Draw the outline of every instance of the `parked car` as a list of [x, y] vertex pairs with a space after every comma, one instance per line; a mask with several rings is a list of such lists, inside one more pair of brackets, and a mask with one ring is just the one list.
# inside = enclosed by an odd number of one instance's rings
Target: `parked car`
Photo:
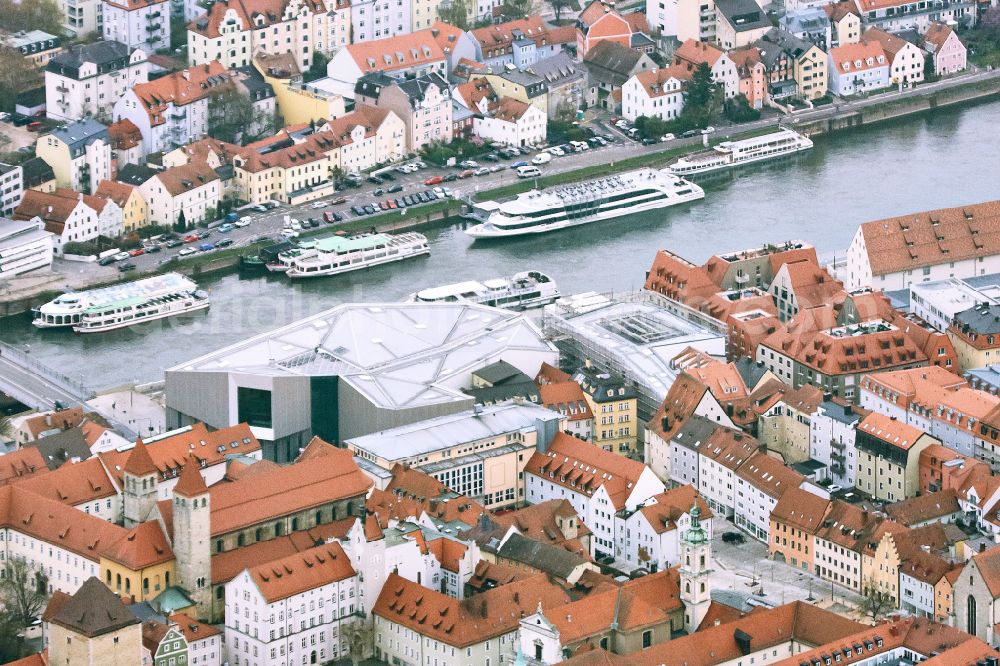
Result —
[[741, 544], [745, 542], [745, 536], [741, 533], [732, 531], [728, 531], [723, 533], [722, 538], [723, 542], [731, 544]]
[[118, 270], [121, 272], [126, 272], [131, 271], [136, 269], [136, 264], [129, 262], [125, 262], [118, 265]]
[[676, 136], [672, 133], [668, 133], [663, 135], [660, 139], [661, 142], [667, 142], [676, 139]]
[[226, 238], [218, 241], [215, 245], [216, 248], [222, 248], [227, 247], [233, 245], [235, 241], [231, 238]]
[[457, 165], [463, 169], [476, 169], [480, 166], [478, 163], [472, 160], [464, 160]]
[[291, 229], [284, 229], [280, 232], [280, 236], [288, 240], [293, 238], [297, 238], [300, 236], [299, 232]]
[[381, 196], [386, 192], [383, 188], [376, 188], [372, 193], [372, 195], [376, 197]]
[[402, 185], [396, 184], [394, 184], [386, 190], [388, 194], [389, 193], [393, 193], [400, 192], [404, 189]]
[[707, 126], [707, 127], [701, 130], [701, 134], [705, 135], [713, 133], [717, 130], [712, 126]]
[[137, 257], [145, 254], [145, 248], [135, 248], [137, 249], [130, 250], [127, 254], [131, 257]]
[[481, 157], [485, 160], [492, 162], [497, 162], [501, 158], [495, 153], [489, 153]]
[[458, 178], [457, 174], [453, 173], [449, 173], [442, 178], [440, 182], [455, 182]]
[[432, 176], [424, 181], [425, 186], [432, 186], [440, 184], [444, 181], [444, 177], [440, 176]]
[[36, 132], [40, 131], [43, 127], [43, 123], [39, 121], [35, 121], [27, 123], [26, 129], [30, 132]]
[[184, 247], [178, 252], [178, 256], [188, 256], [196, 253], [195, 249], [191, 247]]
[[368, 182], [376, 185], [380, 185], [384, 183], [384, 179], [378, 176], [373, 175], [368, 177]]
[[560, 146], [554, 146], [547, 149], [547, 152], [554, 156], [559, 157], [565, 156], [565, 153]]
[[207, 229], [197, 233], [199, 239], [203, 239], [208, 238], [212, 235], [210, 230], [207, 230]]
[[437, 199], [438, 197], [433, 191], [429, 190], [428, 190], [423, 193], [427, 200], [429, 201], [433, 201]]
[[217, 230], [220, 233], [228, 233], [232, 232], [235, 228], [234, 224], [228, 222], [219, 226]]
[[203, 243], [198, 246], [199, 251], [204, 252], [211, 251], [216, 247], [211, 243]]
[[549, 163], [553, 157], [548, 153], [543, 152], [538, 154], [532, 158], [531, 163], [535, 165], [543, 165]]
[[115, 261], [122, 261], [126, 260], [130, 257], [129, 253], [124, 251], [119, 251], [121, 252], [116, 253], [113, 257]]
[[500, 164], [496, 164], [489, 167], [489, 171], [492, 173], [497, 173], [495, 172], [503, 171], [505, 167]]
[[233, 224], [238, 228], [244, 228], [250, 225], [251, 221], [250, 218], [242, 218]]
[[165, 245], [168, 249], [171, 249], [182, 246], [184, 243], [184, 241], [179, 239], [173, 239], [166, 242]]
[[465, 179], [473, 176], [475, 172], [473, 169], [467, 169], [462, 171], [457, 174], [458, 178]]
[[101, 266], [107, 266], [115, 263], [115, 259], [114, 255], [101, 258], [97, 263]]
[[414, 166], [418, 169], [423, 169], [427, 168], [427, 164], [421, 160], [416, 160], [410, 164]]
[[151, 244], [144, 247], [144, 251], [148, 254], [157, 253], [161, 251], [161, 246], [157, 244]]
[[358, 205], [355, 205], [351, 207], [352, 212], [357, 216], [361, 216], [367, 213], [366, 212], [362, 207]]
[[474, 175], [476, 176], [480, 176], [487, 175], [491, 172], [489, 168], [484, 166], [479, 168], [474, 171]]
[[521, 167], [528, 166], [530, 162], [522, 160], [512, 163], [510, 166], [511, 169], [517, 169]]
[[375, 214], [376, 210], [374, 206], [370, 204], [363, 206], [364, 209], [366, 213], [371, 214]]
[[652, 145], [657, 143], [658, 141], [657, 140], [650, 137], [644, 137], [641, 141], [642, 146], [643, 145]]
[[407, 205], [406, 201], [402, 198], [398, 198], [393, 201], [397, 204], [397, 208], [405, 208]]
[[320, 222], [318, 218], [308, 218], [308, 222], [309, 226], [313, 228], [317, 228], [320, 226]]
[[691, 129], [693, 130], [689, 130], [682, 133], [682, 138], [688, 138], [696, 136], [700, 134], [699, 130]]

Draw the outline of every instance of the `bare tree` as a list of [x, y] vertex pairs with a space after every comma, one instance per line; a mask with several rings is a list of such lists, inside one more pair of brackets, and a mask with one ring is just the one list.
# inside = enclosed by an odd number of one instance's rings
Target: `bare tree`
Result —
[[548, 0], [554, 12], [556, 22], [560, 21], [561, 15], [564, 10], [568, 8], [577, 8], [576, 0]]
[[859, 614], [870, 619], [874, 623], [883, 617], [889, 612], [895, 609], [895, 599], [891, 594], [885, 591], [873, 580], [870, 579], [864, 584], [862, 601], [858, 609]]
[[47, 598], [46, 592], [47, 580], [40, 568], [30, 565], [24, 558], [14, 558], [6, 562], [3, 568], [3, 577], [0, 581], [0, 600], [14, 622], [22, 628], [26, 627], [43, 611]]
[[369, 652], [369, 647], [372, 643], [374, 638], [374, 630], [370, 623], [363, 619], [359, 619], [341, 627], [341, 636], [346, 640], [352, 663], [352, 666], [358, 666], [362, 660], [366, 657]]

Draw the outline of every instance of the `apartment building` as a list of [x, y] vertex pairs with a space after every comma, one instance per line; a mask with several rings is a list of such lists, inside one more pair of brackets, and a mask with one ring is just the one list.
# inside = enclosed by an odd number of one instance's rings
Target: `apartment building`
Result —
[[21, 30], [0, 39], [0, 43], [20, 51], [25, 58], [37, 67], [43, 67], [51, 58], [60, 53], [62, 49], [60, 37], [41, 30], [33, 30], [27, 31]]
[[21, 201], [24, 191], [24, 175], [22, 166], [0, 163], [0, 216], [10, 216]]
[[45, 230], [53, 234], [54, 249], [57, 255], [62, 255], [64, 245], [69, 242], [84, 242], [94, 240], [97, 236], [118, 237], [123, 230], [121, 209], [112, 201], [66, 189], [57, 189], [51, 193], [46, 193], [36, 190], [28, 190], [14, 214], [14, 219], [24, 221], [37, 219], [45, 223]]
[[970, 0], [956, 0], [950, 3], [939, 0], [924, 2], [917, 0], [854, 0], [857, 10], [867, 26], [880, 28], [888, 32], [899, 32], [912, 29], [922, 33], [934, 21], [974, 26], [977, 20], [976, 4]]
[[792, 488], [785, 491], [773, 508], [770, 515], [769, 537], [767, 541], [769, 558], [812, 573], [815, 569], [816, 542], [815, 536], [823, 525], [823, 522], [833, 505], [829, 499], [800, 488]]
[[855, 443], [858, 463], [855, 488], [878, 500], [894, 502], [910, 498], [917, 494], [919, 483], [919, 454], [925, 447], [941, 442], [920, 429], [897, 419], [874, 412], [864, 417], [858, 424]]
[[217, 214], [217, 207], [222, 197], [222, 185], [218, 174], [206, 162], [194, 162], [169, 168], [157, 173], [139, 187], [139, 192], [147, 204], [150, 223], [165, 226], [172, 226], [179, 223], [185, 223], [189, 228], [201, 221], [215, 221]]
[[645, 465], [559, 432], [552, 440], [547, 450], [535, 452], [528, 461], [524, 471], [525, 481], [525, 500], [532, 504], [553, 499], [567, 499], [593, 534], [591, 541], [592, 554], [619, 555], [623, 545], [616, 542], [615, 515], [623, 509], [635, 510], [640, 503], [665, 490], [663, 484]]
[[290, 54], [299, 68], [304, 71], [310, 67], [315, 53], [332, 54], [350, 44], [352, 7], [344, 0], [286, 0], [277, 4], [260, 0], [245, 2], [227, 0], [210, 4], [207, 12], [189, 25], [187, 45], [189, 66], [206, 64], [217, 61], [227, 69], [249, 66], [258, 54], [276, 55]]
[[886, 56], [890, 63], [889, 79], [892, 85], [921, 83], [924, 79], [925, 54], [920, 48], [896, 35], [891, 34], [878, 27], [870, 27], [862, 34], [862, 41], [876, 41], [881, 45]]
[[674, 120], [679, 117], [683, 109], [684, 99], [682, 89], [685, 81], [690, 78], [690, 73], [685, 66], [672, 66], [665, 68], [657, 68], [637, 73], [627, 80], [622, 87], [622, 115], [633, 122], [638, 116], [655, 117], [667, 121]]
[[935, 20], [928, 27], [923, 36], [922, 47], [926, 52], [930, 54], [933, 60], [935, 75], [944, 76], [962, 71], [967, 67], [967, 49], [950, 25]]
[[201, 138], [208, 133], [209, 99], [219, 86], [229, 83], [233, 75], [228, 69], [215, 61], [170, 74], [155, 80], [137, 85], [120, 97], [114, 106], [114, 121], [128, 119], [141, 131], [144, 154], [161, 151], [168, 151]]
[[88, 194], [94, 194], [102, 181], [112, 178], [113, 174], [112, 148], [107, 127], [91, 118], [85, 118], [69, 124], [39, 138], [36, 144], [36, 155], [44, 160], [52, 167], [58, 187], [67, 188]]
[[406, 127], [406, 152], [417, 152], [425, 146], [437, 142], [450, 143], [452, 136], [452, 115], [453, 111], [450, 87], [441, 73], [433, 72], [399, 81], [383, 73], [367, 74], [358, 79], [354, 91], [355, 102], [391, 111], [403, 121]]
[[102, 26], [103, 40], [121, 42], [133, 49], [141, 49], [149, 53], [171, 48], [171, 38], [170, 6], [167, 0], [102, 0], [103, 21]]
[[340, 543], [333, 542], [319, 545], [267, 563], [253, 564], [226, 584], [225, 638], [227, 655], [233, 665], [256, 666], [283, 664], [290, 666], [305, 663], [323, 663], [349, 655], [348, 637], [343, 627], [359, 621], [359, 575]]
[[723, 89], [725, 98], [731, 98], [739, 93], [739, 75], [735, 64], [725, 52], [706, 42], [693, 39], [687, 39], [674, 52], [673, 64], [692, 69], [703, 63], [711, 67], [713, 81]]
[[653, 496], [642, 502], [633, 510], [624, 509], [618, 516], [616, 542], [622, 545], [621, 554], [618, 559], [625, 562], [629, 570], [640, 568], [652, 573], [665, 570], [682, 563], [681, 538], [691, 528], [691, 510], [695, 505], [699, 507], [701, 524], [708, 539], [712, 539], [712, 513], [708, 504], [697, 492], [693, 486], [683, 485]]
[[45, 223], [40, 220], [16, 221], [0, 217], [0, 275], [12, 277], [33, 270], [51, 266], [53, 255], [53, 235], [45, 229]]
[[508, 97], [503, 97], [494, 109], [481, 117], [477, 115], [474, 119], [473, 130], [474, 134], [485, 140], [511, 146], [520, 147], [528, 145], [538, 145], [545, 142], [548, 117], [544, 111], [533, 105]]
[[573, 378], [581, 387], [590, 410], [594, 415], [594, 444], [605, 450], [624, 455], [636, 447], [638, 428], [637, 404], [638, 396], [634, 388], [629, 386], [622, 377], [597, 367], [587, 359], [584, 366], [575, 373]]
[[523, 19], [508, 21], [470, 30], [468, 34], [476, 44], [476, 60], [494, 68], [501, 68], [511, 64], [517, 69], [528, 69], [540, 61], [560, 53], [568, 43], [576, 44], [576, 31], [573, 27], [557, 28], [549, 28], [540, 15], [532, 15]]
[[46, 111], [47, 117], [57, 120], [74, 121], [89, 116], [109, 117], [116, 102], [128, 91], [137, 85], [148, 81], [148, 66], [145, 50], [131, 48], [125, 44], [113, 41], [100, 41], [72, 46], [50, 60], [45, 69]]

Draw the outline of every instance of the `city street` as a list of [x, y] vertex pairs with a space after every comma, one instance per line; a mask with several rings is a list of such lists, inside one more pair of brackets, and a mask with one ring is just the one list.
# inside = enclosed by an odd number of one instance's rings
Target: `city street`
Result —
[[[395, 181], [374, 185], [366, 181], [358, 188], [350, 188], [326, 198], [327, 202], [342, 197], [346, 199], [344, 203], [319, 209], [311, 207], [314, 202], [292, 207], [283, 205], [266, 213], [252, 212], [245, 217], [252, 224], [224, 235], [232, 238], [234, 247], [245, 246], [263, 237], [276, 239], [286, 216], [296, 219], [321, 218], [324, 210], [335, 210], [351, 221], [366, 218], [354, 216], [350, 206], [375, 203], [429, 189], [423, 182], [433, 176], [454, 173], [460, 169], [430, 166], [410, 174], [395, 173]], [[767, 108], [761, 120], [737, 125], [720, 123], [710, 139], [717, 141], [733, 135], [775, 126], [779, 121], [793, 125], [820, 120], [898, 98], [927, 95], [961, 84], [1000, 77], [1000, 70], [977, 70], [967, 74], [921, 85], [909, 90], [888, 92], [850, 101], [839, 100], [816, 109], [799, 111], [792, 116], [782, 116]], [[554, 158], [540, 169], [545, 176], [601, 164], [613, 165], [615, 160], [682, 147], [697, 148], [704, 141], [701, 136], [644, 146], [623, 136], [619, 130], [606, 123], [611, 114], [599, 111], [583, 124], [593, 126], [597, 133], [614, 136], [612, 145]], [[456, 198], [466, 198], [478, 192], [517, 182], [517, 177], [510, 165], [520, 159], [530, 160], [531, 155], [498, 162], [504, 169], [495, 173], [444, 183], [453, 190]], [[113, 279], [117, 274], [116, 265], [100, 266], [95, 263], [68, 262], [58, 258], [53, 264], [53, 271], [65, 277], [65, 287], [79, 288], [98, 280]], [[179, 247], [129, 259], [137, 266], [137, 273], [152, 271], [181, 251]], [[402, 192], [375, 195], [374, 191], [379, 188], [386, 190], [395, 183], [403, 186]], [[225, 236], [213, 230], [208, 242], [215, 242]], [[411, 215], [407, 209], [402, 209], [399, 216]], [[337, 225], [324, 225], [333, 230]]]
[[727, 519], [716, 516], [713, 520], [712, 552], [716, 570], [711, 575], [713, 590], [729, 590], [744, 594], [753, 591], [762, 591], [762, 597], [768, 605], [775, 606], [797, 600], [808, 601], [811, 595], [815, 605], [839, 611], [856, 608], [861, 602], [861, 596], [842, 587], [820, 579], [819, 577], [786, 564], [768, 560], [766, 545], [748, 536], [744, 544], [727, 544], [721, 539], [724, 532], [741, 532]]

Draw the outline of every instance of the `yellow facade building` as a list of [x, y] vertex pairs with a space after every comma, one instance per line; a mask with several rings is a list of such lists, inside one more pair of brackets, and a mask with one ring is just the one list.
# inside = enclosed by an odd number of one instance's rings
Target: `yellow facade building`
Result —
[[343, 97], [339, 94], [331, 92], [303, 83], [301, 72], [291, 54], [270, 55], [258, 54], [253, 61], [253, 65], [261, 74], [266, 82], [273, 89], [278, 113], [286, 125], [291, 125], [338, 118], [347, 113]]
[[827, 93], [828, 85], [828, 58], [826, 53], [815, 44], [811, 44], [808, 49], [796, 58], [793, 67], [793, 73], [799, 93], [804, 99], [811, 100], [822, 97]]
[[857, 464], [855, 487], [875, 499], [890, 502], [896, 502], [916, 496], [919, 489], [919, 459], [921, 451], [932, 444], [940, 444], [939, 440], [925, 433], [920, 429], [874, 411], [858, 423], [856, 436]]
[[588, 359], [584, 365], [573, 377], [581, 386], [586, 401], [594, 416], [593, 442], [605, 450], [624, 455], [637, 448], [637, 410], [638, 394], [635, 389], [627, 385], [623, 379], [593, 365]]
[[110, 180], [105, 180], [100, 183], [96, 192], [95, 196], [112, 200], [122, 209], [124, 233], [130, 233], [148, 225], [148, 209], [145, 201], [137, 188], [128, 184]]
[[105, 585], [116, 595], [135, 598], [136, 601], [148, 601], [154, 599], [171, 585], [176, 583], [175, 562], [174, 554], [158, 522], [153, 521], [137, 524], [119, 541], [106, 550], [100, 557], [100, 567]]

